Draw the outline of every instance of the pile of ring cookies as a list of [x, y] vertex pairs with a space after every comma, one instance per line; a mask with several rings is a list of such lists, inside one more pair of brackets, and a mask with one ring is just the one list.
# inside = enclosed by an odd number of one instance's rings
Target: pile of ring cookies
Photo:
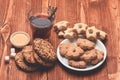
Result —
[[72, 39], [76, 38], [80, 35], [82, 35], [88, 39], [94, 41], [98, 40], [96, 39], [105, 40], [107, 35], [104, 31], [98, 29], [94, 26], [89, 27], [87, 24], [83, 23], [78, 23], [74, 24], [74, 25], [71, 29], [70, 27], [70, 23], [67, 21], [59, 21], [61, 22], [56, 22], [58, 23], [54, 24], [54, 26], [53, 26], [55, 31], [56, 31], [59, 37], [62, 37], [68, 39]]
[[68, 42], [63, 43], [59, 45], [60, 53], [61, 56], [66, 58], [67, 60], [68, 58], [68, 64], [73, 67], [78, 68], [85, 68], [90, 65], [95, 65], [99, 63], [99, 62], [103, 60], [104, 55], [103, 52], [97, 49], [95, 49], [95, 47], [96, 43], [84, 38], [77, 38], [76, 43], [74, 44], [71, 42], [70, 41]]
[[15, 61], [17, 66], [21, 69], [28, 72], [30, 71], [34, 71], [40, 68], [40, 66], [47, 67], [52, 67], [54, 64], [56, 60], [56, 54], [53, 47], [49, 42], [39, 38], [35, 38], [33, 41], [33, 44], [29, 45], [23, 47], [22, 51], [18, 52], [15, 57]]

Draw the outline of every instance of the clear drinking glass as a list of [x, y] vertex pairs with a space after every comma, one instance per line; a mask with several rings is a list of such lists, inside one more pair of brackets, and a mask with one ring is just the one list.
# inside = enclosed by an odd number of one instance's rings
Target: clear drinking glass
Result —
[[32, 8], [28, 13], [28, 17], [31, 24], [31, 26], [33, 30], [33, 37], [36, 38], [36, 37], [43, 38], [49, 38], [50, 34], [51, 28], [52, 27], [55, 16], [54, 14], [51, 18], [50, 15], [52, 14], [53, 10], [54, 9], [48, 8], [43, 8], [39, 7], [41, 8]]

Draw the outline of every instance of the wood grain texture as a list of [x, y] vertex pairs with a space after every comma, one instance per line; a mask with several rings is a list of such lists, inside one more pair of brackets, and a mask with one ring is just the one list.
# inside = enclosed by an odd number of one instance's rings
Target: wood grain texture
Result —
[[[0, 31], [0, 80], [120, 80], [120, 34], [120, 0], [103, 0], [97, 5], [95, 5], [91, 4], [91, 0], [0, 0], [0, 29], [4, 27], [2, 24], [9, 24], [12, 33], [16, 31], [24, 31], [30, 34], [31, 40], [32, 42], [33, 38], [33, 34], [31, 26], [27, 16], [28, 12], [31, 8], [40, 7], [46, 7], [49, 5], [58, 7], [58, 11], [57, 11], [54, 23], [62, 20], [66, 20], [70, 22], [72, 27], [74, 23], [81, 22], [87, 23], [90, 26], [94, 25], [98, 28], [108, 33], [108, 35], [107, 40], [105, 44], [107, 49], [107, 59], [105, 63], [100, 67], [92, 71], [86, 72], [77, 72], [66, 69], [58, 60], [56, 64], [52, 69], [48, 70], [39, 70], [35, 72], [30, 73], [26, 73], [18, 69], [15, 64], [14, 59], [11, 59], [9, 64], [3, 64], [4, 62], [4, 56], [2, 55], [10, 54], [10, 49], [12, 46], [8, 38], [7, 43], [7, 53], [4, 53], [5, 43], [5, 42]], [[51, 29], [49, 40], [52, 44], [56, 51], [58, 44], [64, 39], [59, 39], [53, 29]], [[42, 8], [39, 10], [44, 11]]]

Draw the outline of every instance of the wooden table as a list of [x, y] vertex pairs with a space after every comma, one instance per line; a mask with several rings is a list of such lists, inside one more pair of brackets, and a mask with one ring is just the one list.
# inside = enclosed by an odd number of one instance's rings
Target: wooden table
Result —
[[[65, 20], [69, 21], [72, 25], [77, 22], [82, 22], [86, 23], [91, 26], [91, 25], [95, 25], [98, 28], [108, 33], [108, 35], [107, 40], [105, 44], [107, 49], [107, 59], [106, 61], [101, 67], [89, 72], [75, 72], [65, 68], [65, 67], [61, 65], [59, 61], [57, 61], [57, 64], [51, 69], [47, 71], [43, 71], [43, 70], [30, 73], [26, 73], [22, 71], [17, 68], [14, 62], [14, 59], [11, 59], [9, 64], [4, 64], [4, 56], [8, 54], [10, 54], [10, 49], [12, 46], [8, 38], [7, 42], [8, 48], [7, 53], [3, 53], [4, 48], [5, 44], [3, 37], [0, 36], [0, 80], [120, 80], [120, 53], [119, 55], [120, 47], [120, 0], [104, 0], [99, 4], [97, 5], [91, 4], [90, 0], [0, 0], [0, 22], [5, 24], [6, 22], [11, 28], [11, 33], [15, 32], [16, 31], [24, 31], [29, 33], [31, 37], [31, 41], [33, 39], [32, 34], [32, 30], [30, 26], [29, 20], [27, 18], [27, 14], [29, 9], [35, 7], [47, 7], [48, 4], [53, 6], [57, 6], [58, 10], [56, 16], [55, 22], [63, 20]], [[53, 45], [56, 49], [58, 45], [62, 40], [57, 37], [56, 33], [55, 33], [52, 28], [51, 33], [51, 35], [49, 39], [49, 40]], [[4, 27], [2, 26], [0, 26], [0, 27]]]

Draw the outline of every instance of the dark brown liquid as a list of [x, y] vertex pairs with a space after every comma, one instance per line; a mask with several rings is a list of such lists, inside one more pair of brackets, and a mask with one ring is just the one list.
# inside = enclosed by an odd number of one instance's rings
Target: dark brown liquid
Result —
[[33, 33], [34, 35], [33, 34], [34, 38], [38, 37], [43, 38], [49, 38], [50, 34], [50, 30], [52, 26], [52, 22], [46, 17], [43, 17], [39, 18], [41, 17], [37, 17], [33, 19], [32, 18], [31, 23], [34, 28], [35, 29]]

